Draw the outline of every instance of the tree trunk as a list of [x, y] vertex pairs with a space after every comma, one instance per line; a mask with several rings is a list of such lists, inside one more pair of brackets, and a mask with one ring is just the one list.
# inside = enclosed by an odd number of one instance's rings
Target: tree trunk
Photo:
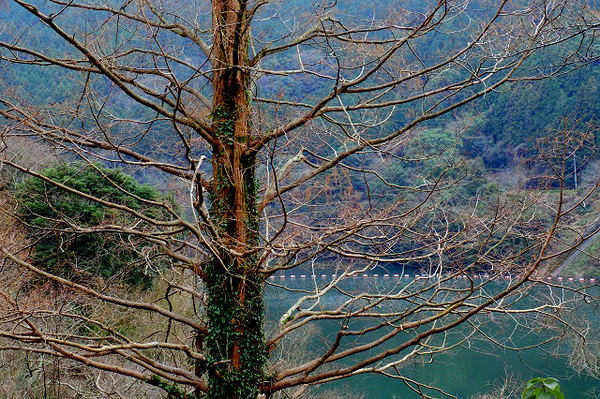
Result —
[[249, 116], [248, 26], [246, 2], [234, 0], [214, 0], [213, 5], [213, 31], [214, 39], [211, 59], [213, 70], [213, 128], [216, 139], [212, 147], [213, 181], [210, 197], [212, 218], [218, 234], [216, 251], [219, 255], [206, 268], [206, 283], [208, 294], [207, 314], [209, 331], [206, 341], [209, 398], [257, 398], [266, 357], [262, 324], [263, 315], [262, 276], [257, 273], [257, 258], [253, 250], [258, 243], [257, 183], [255, 176], [255, 156], [245, 153], [252, 134]]

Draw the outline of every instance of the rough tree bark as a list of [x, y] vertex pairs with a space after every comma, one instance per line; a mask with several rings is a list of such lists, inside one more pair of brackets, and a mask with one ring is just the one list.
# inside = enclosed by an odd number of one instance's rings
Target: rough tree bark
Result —
[[213, 101], [212, 112], [214, 139], [212, 146], [212, 161], [213, 177], [210, 191], [211, 217], [218, 243], [214, 259], [208, 263], [204, 274], [208, 292], [207, 312], [209, 332], [205, 343], [208, 355], [207, 362], [218, 366], [209, 371], [209, 396], [217, 398], [243, 398], [256, 397], [263, 377], [266, 355], [262, 325], [263, 303], [262, 287], [264, 282], [264, 276], [258, 272], [257, 253], [259, 221], [257, 207], [258, 192], [255, 171], [255, 153], [247, 149], [252, 137], [252, 127], [250, 121], [250, 73], [248, 61], [248, 50], [251, 14], [246, 1], [232, 0], [216, 0], [212, 5], [213, 35], [214, 39], [210, 60], [213, 71]]

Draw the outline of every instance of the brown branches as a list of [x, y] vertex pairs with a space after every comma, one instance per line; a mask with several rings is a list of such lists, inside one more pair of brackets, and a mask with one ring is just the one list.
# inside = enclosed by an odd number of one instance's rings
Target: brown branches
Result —
[[[578, 245], [573, 237], [583, 229], [571, 226], [583, 204], [596, 203], [595, 186], [575, 199], [566, 190], [572, 158], [583, 151], [589, 159], [594, 128], [582, 135], [566, 128], [551, 140], [539, 142], [540, 156], [525, 165], [555, 180], [546, 186], [503, 187], [463, 149], [477, 125], [479, 101], [514, 83], [558, 76], [595, 60], [596, 15], [565, 1], [536, 1], [521, 9], [509, 1], [495, 2], [432, 1], [418, 9], [396, 4], [388, 10], [355, 8], [340, 4], [230, 0], [179, 4], [149, 0], [111, 4], [53, 1], [40, 5], [13, 0], [22, 13], [0, 33], [1, 90], [0, 95], [1, 173], [12, 172], [2, 190], [20, 191], [24, 182], [38, 180], [44, 208], [28, 205], [26, 196], [6, 197], [10, 223], [29, 233], [25, 241], [6, 233], [1, 246], [5, 269], [27, 270], [27, 279], [0, 287], [1, 300], [8, 306], [0, 318], [0, 349], [73, 360], [81, 365], [146, 383], [181, 398], [208, 397], [248, 398], [296, 387], [298, 396], [309, 386], [372, 372], [401, 380], [424, 397], [443, 390], [405, 377], [401, 367], [418, 358], [430, 358], [481, 336], [499, 347], [512, 348], [485, 329], [487, 316], [518, 323], [521, 317], [543, 318], [568, 325], [569, 321], [552, 313], [575, 303], [569, 299], [521, 306], [548, 264]], [[277, 356], [288, 338], [316, 326], [335, 326], [319, 348], [291, 365], [266, 360]], [[101, 275], [119, 255], [128, 268], [154, 271], [156, 283], [145, 291], [126, 287], [122, 279]], [[66, 177], [49, 175], [43, 166], [16, 156], [34, 145], [51, 152], [59, 164], [85, 165]], [[264, 301], [273, 291], [284, 290], [288, 302], [273, 319], [271, 333], [263, 333]], [[89, 259], [106, 259], [96, 276], [86, 270], [89, 282], [62, 273], [61, 266], [78, 272]], [[358, 277], [380, 267], [387, 276], [386, 285], [360, 286]], [[134, 178], [160, 187], [161, 197], [151, 198], [129, 187]], [[304, 275], [305, 285], [294, 288], [271, 280], [286, 271]], [[52, 287], [46, 308], [35, 309], [38, 282]], [[92, 168], [104, 184], [91, 184], [98, 193], [76, 181]], [[409, 282], [388, 276], [414, 267], [421, 277]], [[117, 182], [108, 170], [120, 166], [128, 178]], [[598, 227], [584, 217], [587, 228], [580, 238], [592, 237]], [[87, 248], [77, 240], [83, 237], [106, 245]], [[39, 21], [35, 28], [24, 28], [21, 19]], [[569, 330], [585, 338], [585, 331], [570, 325]], [[41, 34], [52, 33], [52, 46]]]

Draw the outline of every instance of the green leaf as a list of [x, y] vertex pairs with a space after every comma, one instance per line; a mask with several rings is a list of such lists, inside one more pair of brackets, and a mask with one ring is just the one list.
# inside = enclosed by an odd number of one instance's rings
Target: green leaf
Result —
[[524, 393], [523, 391], [522, 398], [525, 399], [533, 399], [538, 398], [539, 393], [543, 393], [542, 389], [538, 387], [533, 386], [526, 389]]
[[541, 378], [537, 377], [539, 378], [534, 378], [528, 381], [526, 388], [522, 395], [522, 399], [566, 399], [560, 390], [559, 383], [557, 379], [551, 377], [545, 378]]
[[546, 381], [549, 379], [546, 379], [543, 383], [543, 385], [552, 391], [556, 390], [559, 386], [558, 382], [556, 380], [552, 381]]

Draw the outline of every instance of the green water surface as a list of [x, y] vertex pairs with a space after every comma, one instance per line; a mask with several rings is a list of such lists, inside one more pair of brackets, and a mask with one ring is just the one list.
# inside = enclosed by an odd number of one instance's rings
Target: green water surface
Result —
[[[554, 341], [535, 349], [519, 351], [507, 350], [477, 335], [450, 351], [431, 357], [414, 359], [401, 367], [401, 375], [422, 383], [440, 388], [457, 398], [469, 398], [481, 394], [491, 394], [496, 387], [508, 381], [518, 392], [530, 378], [541, 376], [550, 376], [558, 378], [563, 392], [568, 399], [600, 398], [600, 381], [584, 372], [577, 374], [569, 364], [569, 360], [572, 356], [574, 341], [570, 339]], [[424, 397], [409, 388], [400, 380], [377, 375], [361, 375], [329, 383], [315, 390], [317, 394], [333, 389], [343, 392], [361, 393], [368, 399], [409, 398]], [[482, 331], [504, 344], [511, 346], [526, 346], [538, 343], [552, 335], [561, 334], [561, 330], [549, 330], [547, 335], [542, 327], [535, 335], [511, 318], [501, 320], [488, 315], [478, 319], [483, 322]], [[285, 282], [277, 281], [280, 285], [295, 290], [291, 292], [280, 287], [268, 287], [267, 292], [267, 315], [273, 324], [303, 293], [297, 291], [313, 288], [315, 284], [327, 284], [325, 280], [312, 282], [310, 278], [292, 280], [288, 278]], [[589, 296], [587, 302], [580, 301], [575, 308], [576, 317], [585, 317], [589, 327], [590, 339], [598, 338], [599, 309], [594, 300], [600, 293], [600, 288], [587, 289]], [[327, 342], [340, 328], [339, 322], [319, 322], [305, 346], [308, 353], [318, 353], [325, 348]], [[573, 298], [571, 291], [557, 288], [549, 295], [547, 287], [533, 287], [526, 298], [520, 300], [523, 306], [552, 298]], [[344, 289], [356, 292], [372, 289], [381, 289], [382, 284], [394, 284], [391, 278], [387, 281], [361, 278], [342, 283]], [[331, 291], [323, 300], [323, 308], [334, 306], [347, 298], [338, 291]], [[448, 343], [457, 342], [472, 330], [466, 327], [455, 328]], [[453, 397], [428, 389], [427, 395], [436, 398]], [[357, 344], [377, 337], [372, 335], [355, 339]], [[510, 282], [500, 281], [486, 287], [489, 291], [496, 283], [498, 289]], [[408, 336], [400, 336], [389, 345], [397, 344]], [[521, 397], [516, 393], [507, 397]], [[361, 327], [360, 323], [349, 327]], [[564, 356], [554, 356], [558, 352]]]

